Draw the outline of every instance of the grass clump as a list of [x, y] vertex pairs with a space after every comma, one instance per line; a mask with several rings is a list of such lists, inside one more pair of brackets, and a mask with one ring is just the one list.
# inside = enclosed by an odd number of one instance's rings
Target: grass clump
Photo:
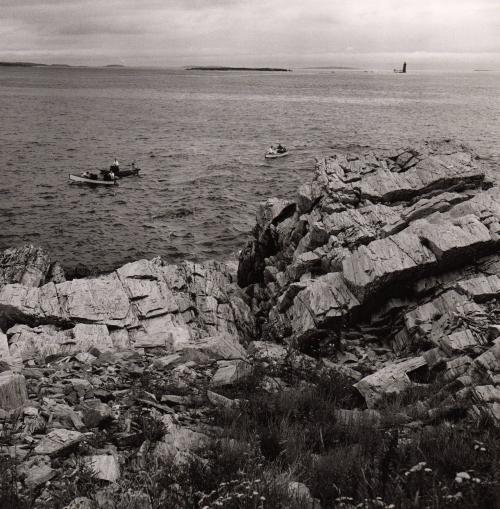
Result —
[[144, 465], [135, 471], [127, 471], [122, 479], [114, 497], [116, 508], [122, 507], [131, 492], [145, 494], [152, 509], [159, 509], [167, 507], [183, 509], [215, 508], [238, 509], [290, 508], [299, 509], [302, 505], [291, 497], [286, 488], [286, 482], [279, 478], [280, 472], [270, 470], [254, 445], [230, 440], [214, 442], [193, 454], [188, 454], [180, 461], [171, 457], [161, 458], [150, 456]]
[[[218, 410], [215, 422], [223, 427], [228, 437], [238, 442], [251, 443], [267, 471], [293, 473], [293, 479], [308, 485], [312, 495], [326, 508], [344, 507], [437, 508], [447, 507], [488, 508], [497, 506], [499, 490], [500, 434], [497, 429], [484, 422], [478, 424], [467, 418], [463, 418], [457, 424], [445, 418], [430, 425], [406, 414], [407, 405], [413, 406], [423, 397], [427, 397], [440, 388], [437, 383], [419, 387], [396, 398], [382, 402], [379, 419], [372, 422], [360, 419], [346, 425], [336, 410], [349, 408], [354, 409], [359, 401], [352, 392], [352, 382], [339, 378], [339, 374], [311, 374], [308, 380], [275, 394], [270, 394], [249, 390], [245, 392], [246, 403], [237, 408]], [[362, 406], [358, 404], [358, 415], [362, 415]]]

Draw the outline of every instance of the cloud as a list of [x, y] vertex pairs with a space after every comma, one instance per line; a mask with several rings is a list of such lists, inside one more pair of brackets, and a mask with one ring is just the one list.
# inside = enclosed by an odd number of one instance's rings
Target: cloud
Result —
[[307, 3], [301, 0], [5, 0], [1, 0], [3, 13], [0, 19], [0, 59], [21, 54], [78, 63], [107, 62], [111, 59], [122, 58], [131, 64], [189, 64], [198, 58], [203, 61], [213, 58], [215, 63], [273, 63], [285, 57], [287, 65], [312, 60], [323, 61], [335, 54], [436, 53], [499, 53], [500, 14], [497, 0], [376, 0], [311, 0]]

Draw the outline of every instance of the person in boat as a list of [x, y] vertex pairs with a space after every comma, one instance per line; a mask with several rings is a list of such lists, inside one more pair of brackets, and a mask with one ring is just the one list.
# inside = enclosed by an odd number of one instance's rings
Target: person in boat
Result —
[[119, 169], [119, 163], [116, 157], [115, 157], [113, 162], [111, 166], [110, 167], [110, 172], [111, 170], [114, 174], [118, 175], [120, 170]]
[[282, 143], [280, 143], [277, 148], [277, 153], [282, 154], [280, 153], [284, 153], [288, 150], [283, 146], [280, 144]]
[[110, 169], [110, 170], [103, 173], [103, 180], [108, 181], [114, 181], [116, 178], [114, 171]]
[[81, 174], [81, 177], [93, 180], [98, 180], [98, 175], [95, 174], [88, 171], [86, 171]]

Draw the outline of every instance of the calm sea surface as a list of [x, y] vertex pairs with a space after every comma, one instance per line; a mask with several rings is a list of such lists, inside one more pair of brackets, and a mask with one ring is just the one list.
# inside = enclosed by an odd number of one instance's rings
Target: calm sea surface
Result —
[[[328, 154], [332, 148], [378, 147], [389, 148], [431, 138], [456, 138], [473, 146], [493, 167], [500, 164], [500, 72], [394, 74], [390, 73], [350, 72], [230, 73], [129, 69], [0, 68], [0, 249], [29, 242], [44, 246], [68, 268], [80, 263], [107, 269], [133, 259], [161, 255], [169, 260], [227, 258], [241, 248], [253, 226], [256, 204], [270, 196], [292, 197], [299, 183], [312, 177], [315, 156]], [[108, 167], [115, 155], [124, 168], [135, 159], [143, 174], [141, 178], [129, 177], [110, 190], [68, 184], [67, 174]], [[268, 162], [262, 157], [269, 143], [283, 141], [293, 152], [288, 158]]]

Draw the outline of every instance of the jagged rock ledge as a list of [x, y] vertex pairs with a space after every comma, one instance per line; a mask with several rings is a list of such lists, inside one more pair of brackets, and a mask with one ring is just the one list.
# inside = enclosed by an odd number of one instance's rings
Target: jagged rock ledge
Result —
[[500, 345], [497, 337], [500, 288], [500, 194], [478, 157], [466, 147], [447, 141], [425, 143], [417, 148], [356, 154], [336, 153], [317, 161], [315, 180], [300, 187], [295, 202], [272, 198], [260, 206], [253, 239], [241, 253], [238, 280], [250, 298], [261, 336], [269, 341], [286, 343], [310, 350], [318, 345], [335, 344], [336, 350], [329, 360], [366, 375], [354, 385], [365, 398], [368, 407], [375, 407], [382, 397], [400, 392], [418, 382], [432, 383], [436, 378], [456, 383], [448, 398], [474, 413], [482, 411], [500, 422]]

